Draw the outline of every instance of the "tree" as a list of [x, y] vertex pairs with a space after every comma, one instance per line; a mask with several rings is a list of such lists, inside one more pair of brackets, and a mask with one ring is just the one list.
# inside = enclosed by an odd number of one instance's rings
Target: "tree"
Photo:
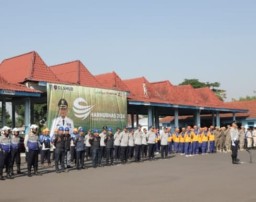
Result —
[[241, 97], [237, 100], [234, 101], [245, 101], [256, 100], [256, 96], [244, 96], [246, 97]]
[[226, 97], [226, 91], [222, 89], [219, 89], [220, 85], [220, 83], [218, 82], [212, 82], [214, 83], [206, 82], [202, 82], [197, 79], [184, 79], [184, 81], [178, 85], [190, 85], [195, 88], [199, 88], [208, 87], [214, 92], [219, 99], [223, 101]]
[[[5, 125], [11, 127], [12, 127], [12, 121], [9, 113], [8, 112], [7, 110], [5, 113], [5, 121], [6, 121]], [[0, 117], [2, 117], [2, 106], [0, 109]], [[3, 125], [2, 121], [4, 120], [1, 120], [1, 125]]]

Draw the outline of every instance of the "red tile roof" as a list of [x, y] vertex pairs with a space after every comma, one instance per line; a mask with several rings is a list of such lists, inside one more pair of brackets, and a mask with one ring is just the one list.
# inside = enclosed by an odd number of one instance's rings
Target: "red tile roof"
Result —
[[223, 106], [223, 102], [217, 98], [215, 94], [208, 88], [204, 88], [196, 89], [189, 85], [174, 86], [168, 81], [159, 81], [161, 82], [156, 82], [152, 83], [152, 84], [159, 93], [164, 100], [168, 100], [170, 103], [175, 104], [187, 105], [200, 106]]
[[57, 82], [58, 80], [57, 78], [53, 73], [47, 66], [38, 54], [34, 51], [24, 54], [18, 56], [3, 60], [1, 64], [0, 71], [0, 75], [2, 75], [8, 82], [13, 83], [22, 83], [26, 81], [36, 81], [53, 82]]
[[149, 83], [147, 79], [144, 77], [140, 77], [138, 78], [131, 79], [125, 80], [123, 80], [124, 82], [128, 87], [131, 94], [129, 97], [132, 101], [133, 100], [147, 102], [165, 103], [169, 103], [161, 98], [160, 95], [156, 90], [151, 83]]
[[2, 90], [15, 91], [24, 92], [28, 92], [41, 93], [40, 91], [28, 88], [24, 85], [20, 84], [12, 84], [7, 82], [4, 78], [0, 76], [0, 89]]
[[247, 116], [247, 118], [256, 118], [256, 100], [252, 100], [248, 101], [238, 101], [225, 103], [225, 106], [228, 108], [243, 109], [247, 109], [248, 111], [248, 113], [243, 113], [238, 115], [241, 116]]
[[78, 61], [74, 61], [62, 64], [55, 65], [50, 67], [50, 68], [61, 82], [64, 82], [70, 84], [78, 84], [84, 86], [96, 87], [100, 87], [102, 86], [98, 81], [88, 70], [83, 64], [81, 61], [77, 60]]
[[127, 86], [118, 75], [114, 72], [109, 72], [111, 73], [108, 73], [97, 75], [95, 77], [104, 87], [113, 89], [117, 90], [126, 91], [126, 92], [130, 91], [128, 87]]

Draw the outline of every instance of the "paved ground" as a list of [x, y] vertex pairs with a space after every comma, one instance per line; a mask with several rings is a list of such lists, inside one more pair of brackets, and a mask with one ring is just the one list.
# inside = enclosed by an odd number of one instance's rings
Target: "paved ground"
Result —
[[[67, 173], [57, 174], [53, 172], [45, 173], [41, 176], [35, 176], [31, 178], [24, 176], [19, 176], [12, 180], [0, 181], [0, 201], [7, 202], [12, 202], [16, 201], [21, 202], [25, 201], [27, 202], [34, 201], [39, 202], [44, 201], [77, 202], [81, 201], [106, 202], [138, 202], [170, 202], [168, 201], [187, 202], [256, 202], [256, 166], [255, 159], [251, 165], [249, 162], [249, 157], [248, 153], [244, 151], [239, 153], [240, 158], [244, 163], [240, 165], [231, 165], [230, 154], [218, 154], [189, 157], [188, 158], [178, 155], [172, 158], [164, 160], [146, 161], [142, 163], [132, 163], [125, 165], [120, 165], [95, 169], [91, 168], [79, 171], [73, 170]], [[256, 159], [256, 151], [254, 156]]]

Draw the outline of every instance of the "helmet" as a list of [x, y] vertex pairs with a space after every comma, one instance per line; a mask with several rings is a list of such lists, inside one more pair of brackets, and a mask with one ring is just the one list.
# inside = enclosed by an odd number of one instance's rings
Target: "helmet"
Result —
[[6, 126], [5, 125], [2, 129], [3, 131], [7, 131], [11, 129], [10, 127]]
[[69, 127], [65, 127], [65, 131], [70, 131], [70, 128]]
[[81, 126], [79, 129], [79, 132], [84, 132], [84, 130]]
[[64, 127], [60, 126], [58, 127], [58, 131], [64, 131]]
[[18, 132], [18, 129], [17, 128], [13, 128], [12, 132]]
[[38, 126], [36, 124], [32, 124], [30, 127], [30, 129], [38, 129]]

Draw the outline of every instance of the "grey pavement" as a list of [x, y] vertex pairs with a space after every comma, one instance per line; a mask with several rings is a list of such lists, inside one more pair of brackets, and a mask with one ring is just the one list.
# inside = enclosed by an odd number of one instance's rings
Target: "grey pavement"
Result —
[[19, 176], [12, 180], [0, 181], [0, 201], [7, 202], [28, 202], [32, 201], [39, 202], [43, 201], [76, 202], [84, 201], [101, 202], [101, 201], [108, 202], [167, 202], [171, 201], [184, 202], [256, 202], [256, 150], [253, 156], [253, 162], [249, 164], [249, 156], [247, 151], [239, 152], [239, 154], [242, 164], [238, 165], [231, 164], [230, 153], [221, 153], [186, 157], [178, 154], [168, 159], [160, 159], [152, 161], [145, 161], [141, 163], [130, 163], [126, 165], [118, 165], [107, 167], [95, 168], [90, 168], [83, 170], [71, 170], [67, 173], [56, 174], [53, 170], [53, 168], [41, 170], [42, 176], [34, 176], [30, 178], [26, 176]]

